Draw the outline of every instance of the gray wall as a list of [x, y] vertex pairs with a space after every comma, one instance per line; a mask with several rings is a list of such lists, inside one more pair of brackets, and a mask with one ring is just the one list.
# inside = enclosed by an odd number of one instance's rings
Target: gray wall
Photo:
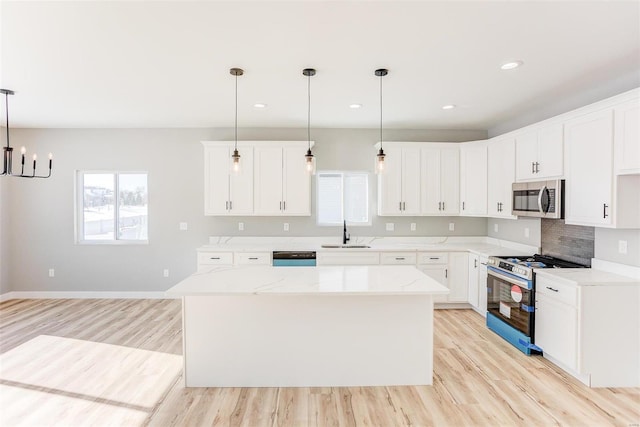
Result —
[[6, 221], [8, 217], [7, 214], [7, 202], [8, 198], [6, 194], [6, 179], [0, 176], [0, 295], [5, 293], [10, 290], [7, 278], [7, 266], [5, 265], [8, 254], [7, 251], [8, 245], [5, 241], [7, 236], [7, 228]]
[[[54, 175], [48, 180], [6, 180], [8, 199], [2, 198], [2, 205], [7, 207], [3, 233], [10, 245], [3, 252], [3, 265], [8, 281], [1, 291], [162, 291], [195, 271], [195, 249], [206, 243], [209, 235], [237, 233], [237, 219], [203, 216], [203, 149], [199, 141], [233, 139], [233, 129], [12, 129], [12, 142], [15, 147], [26, 146], [29, 152], [38, 152], [43, 159], [49, 151], [54, 153]], [[121, 246], [103, 245], [77, 245], [74, 240], [74, 170], [147, 170], [149, 175], [149, 245]], [[326, 129], [312, 131], [319, 169], [373, 170], [374, 145], [378, 137], [378, 130]], [[486, 220], [482, 218], [396, 218], [380, 220], [374, 217], [373, 227], [352, 228], [352, 235], [486, 235]], [[462, 141], [486, 138], [485, 131], [390, 131], [385, 133], [385, 140], [446, 141]], [[247, 140], [305, 140], [307, 129], [240, 129], [239, 138]], [[281, 235], [284, 218], [241, 218], [245, 225], [244, 235]], [[292, 227], [289, 235], [339, 235], [339, 229], [315, 227], [315, 218], [287, 218]], [[384, 232], [384, 223], [393, 221], [397, 225], [394, 233]], [[178, 222], [188, 222], [188, 231], [178, 231]], [[409, 231], [409, 222], [416, 222], [418, 227], [416, 234]], [[455, 233], [447, 231], [450, 220], [456, 223]], [[170, 269], [170, 278], [161, 277], [164, 268]], [[48, 278], [48, 268], [55, 268], [55, 277]]]
[[[489, 237], [516, 242], [528, 245], [541, 247], [541, 227], [539, 218], [520, 218], [516, 220], [510, 219], [505, 219], [487, 218], [487, 233]], [[525, 229], [529, 228], [529, 237], [525, 237]], [[497, 233], [495, 229], [496, 224], [498, 228]]]
[[[633, 266], [640, 267], [640, 230], [632, 230], [595, 228], [595, 258]], [[627, 241], [627, 254], [620, 254], [618, 250], [620, 240]]]

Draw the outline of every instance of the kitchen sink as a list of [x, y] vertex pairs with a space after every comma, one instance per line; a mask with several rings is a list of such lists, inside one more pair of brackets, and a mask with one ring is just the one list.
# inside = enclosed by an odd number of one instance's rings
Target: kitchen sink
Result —
[[347, 244], [343, 245], [337, 244], [324, 244], [320, 246], [323, 248], [361, 248], [359, 249], [366, 248], [370, 248], [370, 246], [366, 245], [355, 245]]

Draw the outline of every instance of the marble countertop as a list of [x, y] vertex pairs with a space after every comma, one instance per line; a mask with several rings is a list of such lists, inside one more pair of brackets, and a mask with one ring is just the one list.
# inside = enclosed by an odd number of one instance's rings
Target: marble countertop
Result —
[[450, 290], [412, 266], [397, 266], [338, 266], [316, 267], [290, 267], [276, 268], [269, 266], [221, 266], [204, 273], [195, 273], [166, 291], [167, 296], [223, 295], [253, 294], [258, 295], [437, 295], [448, 295]]
[[640, 280], [609, 272], [591, 268], [567, 268], [563, 269], [535, 269], [537, 277], [545, 277], [571, 285], [578, 286], [611, 285], [621, 285], [640, 286]]
[[270, 242], [259, 238], [254, 242], [247, 238], [206, 245], [198, 248], [198, 252], [255, 252], [290, 251], [294, 250], [324, 252], [354, 252], [359, 251], [372, 252], [462, 252], [467, 251], [484, 256], [532, 255], [539, 252], [539, 248], [492, 239], [482, 238], [442, 238], [424, 239], [407, 238], [405, 242], [400, 239], [370, 238], [359, 238], [348, 243], [355, 245], [365, 245], [369, 248], [323, 248], [322, 244], [336, 244], [335, 238], [325, 238], [301, 239], [299, 241], [294, 239]]

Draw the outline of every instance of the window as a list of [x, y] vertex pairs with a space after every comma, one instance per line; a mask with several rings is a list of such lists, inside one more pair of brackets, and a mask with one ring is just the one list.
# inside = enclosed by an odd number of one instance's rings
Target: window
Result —
[[329, 226], [342, 225], [345, 219], [349, 225], [371, 225], [369, 213], [369, 199], [368, 172], [347, 172], [333, 171], [331, 172], [318, 172], [316, 178], [316, 194], [317, 198], [316, 211], [318, 225], [324, 225]]
[[81, 243], [148, 243], [148, 206], [147, 173], [143, 172], [81, 172], [77, 173], [76, 195], [77, 199], [77, 241]]

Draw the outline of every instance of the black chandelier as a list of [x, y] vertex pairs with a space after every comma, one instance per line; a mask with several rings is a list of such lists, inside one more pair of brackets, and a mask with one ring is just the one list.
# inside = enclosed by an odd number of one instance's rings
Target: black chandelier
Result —
[[33, 154], [33, 169], [32, 174], [24, 174], [26, 147], [21, 147], [21, 171], [19, 175], [13, 174], [12, 169], [13, 147], [10, 146], [9, 131], [8, 97], [10, 95], [14, 95], [14, 91], [7, 89], [0, 89], [0, 93], [5, 95], [6, 128], [6, 146], [3, 147], [3, 171], [1, 175], [26, 178], [48, 178], [51, 176], [52, 166], [52, 154], [49, 152], [49, 168], [48, 175], [36, 175], [37, 154]]

